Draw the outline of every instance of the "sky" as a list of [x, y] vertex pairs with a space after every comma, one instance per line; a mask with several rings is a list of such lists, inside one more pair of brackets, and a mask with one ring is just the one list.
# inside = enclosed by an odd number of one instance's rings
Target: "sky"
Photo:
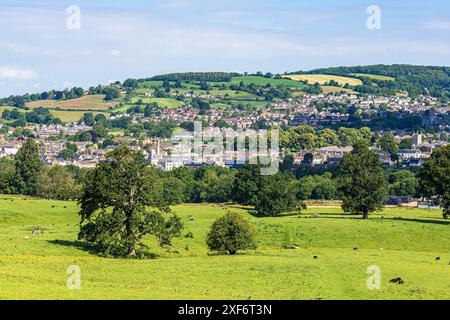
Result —
[[[371, 0], [190, 0], [122, 0], [70, 0], [16, 1], [0, 0], [0, 96], [40, 92], [52, 89], [61, 90], [67, 87], [79, 86], [84, 87], [130, 78], [144, 78], [159, 74], [189, 71], [267, 72], [278, 73], [289, 71], [308, 70], [321, 67], [401, 63], [427, 65], [450, 65], [450, 0]], [[368, 6], [378, 6], [380, 19], [373, 20], [373, 11], [368, 12]], [[380, 28], [368, 28], [368, 21], [379, 21]]]

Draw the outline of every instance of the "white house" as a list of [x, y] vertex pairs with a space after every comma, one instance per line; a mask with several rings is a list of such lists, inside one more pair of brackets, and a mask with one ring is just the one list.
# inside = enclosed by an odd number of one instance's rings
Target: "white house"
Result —
[[164, 171], [171, 171], [177, 168], [185, 166], [184, 165], [184, 163], [182, 161], [178, 160], [164, 159], [166, 160], [161, 160], [159, 163], [159, 167]]
[[17, 146], [13, 145], [2, 145], [4, 146], [0, 146], [0, 158], [5, 157], [14, 157], [17, 153], [19, 149]]
[[415, 149], [400, 149], [398, 152], [398, 154], [399, 158], [404, 160], [413, 159], [420, 159], [427, 158], [431, 155], [429, 153], [425, 153], [419, 150]]

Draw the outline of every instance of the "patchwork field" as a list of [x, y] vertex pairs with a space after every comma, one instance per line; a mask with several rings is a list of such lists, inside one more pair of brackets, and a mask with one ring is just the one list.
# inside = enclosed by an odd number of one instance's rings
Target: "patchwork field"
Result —
[[113, 102], [104, 102], [104, 95], [88, 95], [77, 99], [57, 101], [55, 100], [40, 100], [31, 102], [26, 104], [27, 107], [32, 108], [37, 108], [42, 107], [50, 109], [73, 110], [93, 110], [91, 111], [100, 110], [108, 110], [109, 107], [112, 107], [117, 103]]
[[338, 76], [333, 75], [321, 74], [304, 74], [300, 75], [287, 75], [283, 77], [298, 81], [306, 81], [310, 84], [318, 83], [322, 85], [331, 80], [333, 80], [342, 85], [348, 84], [354, 86], [363, 84], [361, 80], [355, 78]]
[[[183, 219], [185, 226], [184, 233], [193, 232], [194, 239], [182, 238], [175, 240], [171, 249], [159, 249], [151, 237], [145, 240], [159, 257], [151, 260], [109, 259], [99, 257], [89, 252], [87, 247], [77, 241], [78, 220], [76, 203], [22, 198], [0, 195], [0, 299], [450, 299], [450, 223], [441, 219], [440, 211], [398, 208], [390, 208], [366, 221], [344, 214], [337, 208], [314, 208], [304, 211], [302, 215], [277, 218], [255, 218], [242, 208], [233, 205], [228, 208], [245, 216], [256, 229], [259, 247], [254, 251], [242, 252], [236, 256], [209, 255], [204, 240], [212, 221], [225, 213], [224, 207], [217, 205], [181, 205], [173, 208]], [[81, 267], [81, 290], [70, 290], [66, 287], [67, 269], [71, 264]], [[381, 270], [381, 290], [367, 289], [367, 267], [377, 265]], [[392, 284], [388, 280], [399, 276], [406, 281], [404, 285]], [[41, 235], [31, 235], [32, 228], [40, 228], [45, 232]], [[285, 249], [294, 245], [298, 249]]]

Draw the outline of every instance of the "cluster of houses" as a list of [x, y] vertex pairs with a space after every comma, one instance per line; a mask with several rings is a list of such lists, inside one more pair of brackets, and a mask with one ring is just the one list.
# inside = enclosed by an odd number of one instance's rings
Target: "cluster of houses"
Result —
[[[188, 105], [176, 108], [164, 108], [150, 117], [146, 117], [142, 114], [132, 114], [133, 123], [143, 123], [151, 121], [174, 121], [179, 123], [205, 120], [213, 126], [217, 121], [222, 120], [231, 127], [244, 130], [249, 129], [255, 122], [262, 121], [269, 126], [291, 126], [305, 124], [319, 127], [322, 121], [335, 122], [345, 121], [349, 116], [348, 112], [314, 107], [322, 102], [350, 105], [354, 105], [365, 112], [377, 112], [381, 107], [393, 110], [401, 110], [411, 112], [420, 112], [433, 108], [434, 112], [449, 112], [448, 106], [440, 103], [438, 99], [426, 96], [420, 96], [414, 99], [407, 96], [398, 96], [389, 98], [345, 93], [331, 95], [319, 94], [305, 94], [279, 102], [268, 103], [267, 106], [256, 109], [242, 110], [238, 107], [230, 105], [229, 108], [212, 108], [205, 113]], [[175, 139], [152, 139], [141, 141], [131, 137], [119, 137], [112, 139], [116, 144], [128, 142], [146, 155], [151, 163], [167, 171], [183, 166], [197, 166], [201, 161], [220, 166], [235, 166], [265, 155], [247, 151], [226, 151], [215, 154], [206, 152], [210, 147], [210, 143], [203, 143], [201, 152], [192, 152], [192, 146], [187, 147], [179, 141], [190, 139], [189, 134], [184, 137], [180, 136]], [[47, 165], [71, 165], [90, 168], [105, 160], [105, 154], [115, 146], [103, 148], [90, 142], [74, 142], [77, 146], [76, 156], [72, 159], [62, 159], [58, 156], [66, 147], [67, 140], [63, 137], [71, 136], [92, 130], [92, 128], [81, 123], [69, 123], [61, 125], [31, 125], [27, 127], [29, 134], [35, 138], [40, 147], [41, 158]], [[399, 150], [398, 155], [401, 165], [407, 167], [421, 165], [424, 159], [429, 157], [434, 149], [446, 143], [424, 138], [421, 134], [409, 136], [400, 132], [395, 134], [397, 141], [410, 136], [414, 141], [413, 148]], [[334, 164], [342, 160], [345, 154], [352, 151], [351, 147], [330, 146], [311, 150], [302, 150], [294, 155], [294, 164], [324, 165]], [[12, 128], [0, 136], [0, 157], [14, 158], [24, 142], [24, 137], [15, 138], [14, 132]], [[387, 165], [393, 165], [390, 155], [379, 150], [380, 158]], [[225, 98], [223, 96], [206, 93], [199, 97], [207, 99]], [[271, 152], [270, 158], [282, 159], [282, 152]], [[234, 139], [243, 132], [238, 130], [230, 130], [231, 134], [235, 134]], [[125, 116], [114, 114], [111, 118]], [[149, 149], [149, 145], [154, 147]]]
[[[422, 165], [425, 159], [431, 157], [432, 151], [448, 143], [444, 141], [432, 142], [424, 142], [423, 138], [423, 134], [414, 134], [413, 136], [401, 135], [395, 137], [399, 141], [405, 138], [412, 138], [413, 142], [413, 149], [399, 149], [397, 153], [400, 165], [405, 168], [410, 167], [417, 167]], [[335, 165], [341, 161], [345, 154], [349, 153], [354, 149], [350, 146], [344, 147], [332, 146], [328, 146], [312, 150], [301, 150], [293, 156], [295, 165], [307, 164], [313, 166], [320, 165]], [[377, 151], [383, 164], [388, 165], [393, 165], [397, 162], [392, 159], [391, 155], [383, 151], [376, 147], [374, 147]]]
[[[263, 108], [244, 110], [231, 104], [226, 108], [213, 108], [202, 114], [198, 109], [194, 108], [187, 103], [179, 108], [165, 108], [150, 118], [146, 118], [141, 115], [130, 115], [136, 118], [137, 122], [154, 121], [175, 121], [179, 123], [196, 121], [207, 121], [212, 124], [219, 120], [225, 121], [229, 126], [239, 129], [248, 129], [256, 122], [263, 122], [270, 126], [294, 126], [307, 124], [315, 126], [319, 126], [324, 123], [333, 124], [348, 120], [349, 115], [346, 110], [335, 110], [331, 108], [318, 108], [314, 106], [326, 101], [330, 105], [334, 103], [356, 106], [360, 111], [367, 115], [366, 119], [381, 110], [401, 111], [413, 113], [421, 112], [432, 109], [434, 113], [445, 113], [449, 111], [448, 105], [440, 103], [438, 99], [430, 96], [420, 96], [414, 99], [407, 96], [382, 97], [376, 96], [355, 94], [342, 92], [338, 94], [305, 94], [278, 102], [269, 103]], [[205, 93], [197, 96], [205, 99], [224, 99], [223, 95]], [[192, 93], [188, 97], [198, 97]], [[173, 92], [171, 94], [176, 96], [178, 94]]]

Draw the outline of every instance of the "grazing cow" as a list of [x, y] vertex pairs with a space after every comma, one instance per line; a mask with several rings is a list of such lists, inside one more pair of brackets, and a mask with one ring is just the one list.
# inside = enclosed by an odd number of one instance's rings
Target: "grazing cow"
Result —
[[391, 279], [390, 282], [391, 283], [404, 284], [404, 280], [402, 278], [398, 277], [398, 278]]

